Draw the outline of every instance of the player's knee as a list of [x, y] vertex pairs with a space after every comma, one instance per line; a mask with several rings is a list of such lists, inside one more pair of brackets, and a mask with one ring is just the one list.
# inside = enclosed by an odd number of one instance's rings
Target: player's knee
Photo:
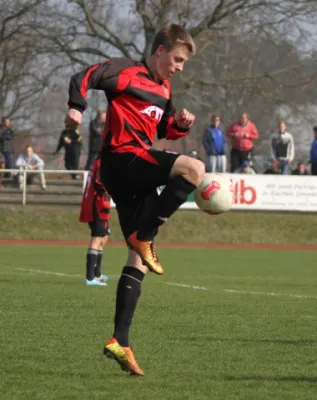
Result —
[[201, 183], [204, 178], [205, 172], [205, 166], [203, 162], [199, 160], [193, 159], [191, 159], [189, 164], [188, 167], [189, 167], [188, 174], [192, 183], [197, 186]]
[[91, 239], [89, 247], [95, 249], [101, 249], [99, 248], [103, 247], [103, 237], [99, 236], [93, 236]]
[[102, 237], [102, 241], [101, 241], [100, 245], [102, 248], [105, 247], [106, 243], [107, 245], [108, 239], [108, 235], [106, 235]]

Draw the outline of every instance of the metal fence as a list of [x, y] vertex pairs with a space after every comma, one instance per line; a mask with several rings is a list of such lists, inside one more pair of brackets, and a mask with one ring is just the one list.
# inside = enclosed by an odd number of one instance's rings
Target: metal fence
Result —
[[23, 185], [21, 193], [22, 195], [22, 205], [24, 206], [26, 205], [27, 187], [27, 175], [30, 174], [38, 174], [43, 172], [46, 174], [44, 175], [51, 174], [72, 174], [81, 175], [82, 177], [82, 191], [84, 191], [88, 175], [88, 171], [84, 170], [32, 170], [22, 169], [24, 170], [18, 169], [0, 169], [0, 174], [9, 173], [13, 174], [14, 175], [19, 174], [23, 174]]

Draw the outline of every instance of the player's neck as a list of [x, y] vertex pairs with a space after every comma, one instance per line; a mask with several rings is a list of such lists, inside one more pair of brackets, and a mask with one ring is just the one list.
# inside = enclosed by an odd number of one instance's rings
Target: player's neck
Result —
[[152, 56], [148, 56], [145, 60], [145, 63], [148, 69], [149, 69], [152, 76], [154, 80], [158, 82], [162, 80], [159, 75], [157, 70], [156, 63], [156, 57], [151, 55]]

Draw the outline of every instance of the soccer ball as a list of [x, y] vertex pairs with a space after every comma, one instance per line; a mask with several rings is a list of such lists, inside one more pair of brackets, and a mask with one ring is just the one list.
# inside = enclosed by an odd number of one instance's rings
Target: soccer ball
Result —
[[230, 179], [224, 175], [217, 174], [213, 173], [207, 173], [204, 177], [203, 181], [195, 191], [195, 201], [199, 208], [206, 213], [214, 215], [223, 213], [227, 211], [231, 208], [233, 201], [233, 192], [232, 183]]

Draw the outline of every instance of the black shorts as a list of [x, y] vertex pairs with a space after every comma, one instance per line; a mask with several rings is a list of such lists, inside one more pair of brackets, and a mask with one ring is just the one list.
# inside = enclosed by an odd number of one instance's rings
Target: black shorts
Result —
[[88, 223], [90, 228], [91, 233], [91, 237], [101, 237], [108, 236], [111, 234], [109, 222], [108, 220], [102, 220], [98, 215], [98, 213], [96, 207], [94, 202], [93, 207], [94, 207], [93, 212], [94, 221]]
[[98, 218], [92, 222], [90, 222], [88, 223], [90, 228], [91, 233], [91, 237], [100, 237], [109, 236], [111, 232], [110, 233], [109, 221], [102, 220]]
[[179, 154], [170, 152], [154, 150], [149, 150], [144, 152], [144, 158], [131, 153], [103, 153], [101, 159], [101, 179], [116, 205], [122, 232], [125, 238], [138, 229], [139, 220], [146, 217], [155, 203], [158, 196], [157, 188], [165, 185], [168, 181], [171, 170]]

